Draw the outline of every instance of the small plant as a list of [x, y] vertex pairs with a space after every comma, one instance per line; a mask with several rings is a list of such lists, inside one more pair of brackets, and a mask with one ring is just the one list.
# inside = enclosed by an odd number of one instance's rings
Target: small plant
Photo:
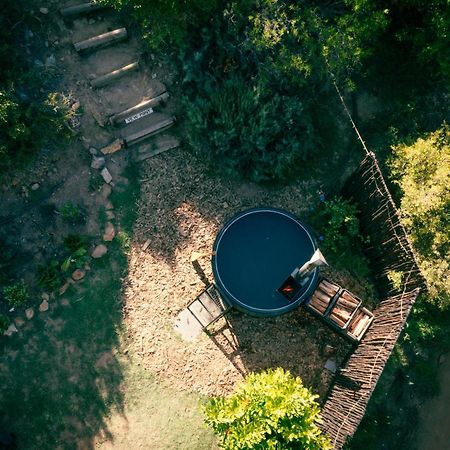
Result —
[[3, 291], [4, 297], [11, 307], [20, 307], [24, 305], [27, 301], [29, 299], [29, 295], [27, 287], [24, 282], [19, 282], [6, 287]]
[[58, 211], [61, 216], [66, 220], [71, 222], [75, 222], [80, 220], [82, 216], [80, 209], [74, 204], [70, 202], [68, 202], [63, 205]]
[[61, 265], [61, 271], [66, 272], [73, 266], [77, 268], [82, 267], [87, 260], [87, 253], [86, 242], [81, 236], [77, 235], [68, 235], [64, 240], [64, 244], [65, 248], [70, 252], [69, 256], [65, 259]]
[[9, 326], [9, 320], [4, 314], [0, 314], [0, 334], [2, 334], [6, 331]]
[[37, 270], [38, 276], [38, 284], [42, 289], [47, 290], [53, 291], [59, 287], [61, 283], [60, 265], [58, 261], [52, 260], [47, 264], [38, 266]]
[[119, 231], [116, 237], [121, 248], [125, 253], [131, 250], [132, 245], [132, 241], [130, 235], [125, 231]]
[[279, 368], [255, 374], [248, 375], [245, 381], [237, 389], [236, 393], [227, 398], [219, 397], [210, 399], [204, 407], [207, 422], [219, 436], [221, 447], [228, 450], [300, 449], [317, 450], [328, 450], [332, 448], [328, 437], [319, 430], [317, 424], [320, 420], [320, 413], [319, 406], [315, 400], [318, 396], [313, 394], [308, 388], [304, 387], [300, 378], [293, 377], [290, 373]]

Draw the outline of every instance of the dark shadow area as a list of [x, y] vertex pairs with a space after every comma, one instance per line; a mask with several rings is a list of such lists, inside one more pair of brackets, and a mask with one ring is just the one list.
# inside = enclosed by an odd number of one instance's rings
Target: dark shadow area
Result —
[[51, 298], [49, 311], [41, 313], [35, 307], [35, 317], [21, 326], [21, 331], [8, 340], [2, 338], [0, 362], [0, 402], [2, 409], [0, 420], [0, 429], [16, 433], [19, 449], [94, 448], [93, 437], [99, 433], [108, 436], [107, 417], [112, 410], [123, 411], [123, 394], [121, 388], [123, 375], [121, 366], [116, 356], [119, 345], [119, 333], [122, 321], [121, 302], [121, 278], [125, 275], [126, 259], [115, 244], [100, 263], [94, 263], [93, 271], [87, 274], [86, 279], [69, 290], [64, 297]]
[[326, 327], [300, 307], [293, 311], [281, 316], [260, 318], [250, 316], [234, 310], [226, 316], [226, 325], [221, 322], [212, 326], [210, 332], [210, 338], [241, 374], [245, 375], [249, 373], [276, 367], [282, 367], [302, 379], [306, 386], [310, 386], [323, 400], [334, 375], [323, 367], [328, 359], [332, 359], [338, 368], [352, 348], [350, 343]]

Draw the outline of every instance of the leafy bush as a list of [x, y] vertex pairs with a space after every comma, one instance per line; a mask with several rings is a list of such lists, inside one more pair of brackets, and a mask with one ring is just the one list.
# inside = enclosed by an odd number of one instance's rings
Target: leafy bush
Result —
[[362, 254], [360, 247], [364, 240], [359, 231], [359, 221], [357, 217], [357, 210], [356, 205], [346, 200], [339, 197], [335, 197], [321, 202], [316, 210], [311, 214], [310, 219], [311, 224], [320, 237], [319, 237], [324, 254], [329, 261], [331, 263], [337, 267], [343, 267], [351, 270], [358, 275], [362, 277], [368, 276], [369, 272], [367, 261]]
[[428, 283], [432, 300], [436, 304], [443, 308], [450, 306], [450, 192], [449, 188], [450, 180], [450, 129], [446, 123], [441, 129], [425, 137], [418, 139], [413, 145], [399, 145], [393, 148], [393, 154], [388, 162], [393, 180], [400, 187], [400, 211], [403, 221], [417, 254], [419, 266]]
[[64, 240], [64, 247], [68, 250], [69, 254], [64, 260], [61, 266], [61, 271], [66, 272], [72, 267], [81, 268], [89, 259], [87, 252], [86, 243], [84, 239], [80, 236], [76, 235], [68, 235]]
[[3, 290], [3, 294], [6, 300], [11, 307], [20, 307], [24, 305], [28, 301], [29, 297], [27, 286], [23, 282], [19, 282], [6, 287]]
[[57, 260], [53, 260], [48, 263], [43, 265], [38, 266], [37, 271], [38, 278], [37, 280], [38, 284], [42, 289], [46, 290], [53, 291], [60, 287], [61, 283], [61, 278], [60, 265]]
[[304, 387], [301, 380], [293, 377], [290, 373], [279, 368], [255, 374], [248, 375], [244, 383], [237, 387], [236, 393], [227, 398], [219, 397], [210, 399], [204, 407], [207, 422], [219, 436], [221, 447], [230, 450], [294, 449], [323, 450], [332, 448], [328, 437], [321, 433], [316, 423], [320, 421], [319, 406], [315, 401], [317, 395], [312, 394], [310, 390]]
[[253, 86], [236, 76], [204, 87], [204, 95], [194, 98], [187, 109], [188, 135], [189, 142], [195, 153], [212, 165], [220, 165], [219, 170], [230, 175], [240, 175], [255, 181], [268, 181], [290, 177], [299, 170], [301, 162], [310, 157], [318, 144], [312, 125], [310, 114], [299, 99], [267, 92], [260, 85]]
[[74, 222], [79, 221], [82, 217], [81, 211], [78, 206], [70, 202], [67, 202], [58, 210], [59, 214], [66, 220], [70, 222]]
[[0, 314], [0, 334], [2, 334], [8, 329], [9, 325], [9, 320], [4, 314]]

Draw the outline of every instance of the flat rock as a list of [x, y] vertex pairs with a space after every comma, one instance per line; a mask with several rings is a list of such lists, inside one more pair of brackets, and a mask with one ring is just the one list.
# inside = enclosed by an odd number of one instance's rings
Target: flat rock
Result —
[[49, 309], [49, 305], [48, 301], [44, 300], [44, 302], [43, 300], [39, 307], [39, 311], [41, 312], [45, 312]]
[[19, 331], [15, 325], [16, 324], [10, 324], [8, 328], [4, 333], [5, 336], [10, 336], [14, 333]]
[[25, 324], [25, 320], [24, 319], [20, 317], [16, 317], [14, 321], [16, 326], [19, 327], [23, 326]]
[[103, 240], [108, 242], [113, 240], [115, 236], [116, 232], [114, 226], [111, 222], [107, 222], [105, 229], [104, 235], [103, 236]]
[[60, 300], [60, 304], [63, 306], [69, 306], [70, 304], [69, 300], [65, 298], [64, 298]]
[[25, 310], [25, 315], [28, 320], [31, 320], [34, 316], [34, 312], [33, 308], [29, 308]]
[[59, 294], [62, 295], [67, 291], [70, 286], [70, 284], [71, 283], [67, 282], [65, 284], [61, 286], [59, 290]]
[[49, 294], [44, 292], [44, 294], [43, 292], [41, 296], [42, 300], [44, 300], [49, 301], [50, 297], [50, 295]]
[[98, 150], [96, 148], [92, 147], [89, 148], [89, 153], [94, 156], [96, 156], [98, 154]]
[[103, 178], [105, 182], [109, 184], [112, 180], [112, 177], [110, 173], [106, 167], [105, 167], [100, 171], [101, 175]]
[[113, 211], [109, 210], [107, 212], [106, 210], [106, 215], [107, 219], [111, 220], [115, 218], [115, 215]]
[[94, 156], [91, 163], [91, 168], [99, 170], [102, 169], [105, 165], [105, 158], [103, 157], [96, 157]]
[[93, 251], [92, 250], [91, 256], [96, 259], [100, 258], [106, 254], [108, 250], [106, 246], [103, 244], [99, 244], [101, 245], [97, 245]]
[[108, 184], [103, 184], [103, 185], [100, 191], [100, 195], [101, 195], [103, 199], [107, 199], [111, 193], [112, 191], [112, 189], [110, 185]]
[[327, 360], [324, 367], [329, 371], [333, 373], [336, 373], [337, 368], [336, 361], [332, 358], [331, 358]]
[[86, 273], [82, 270], [80, 269], [76, 269], [72, 274], [72, 279], [76, 281], [78, 281], [84, 278]]
[[104, 154], [111, 154], [121, 150], [123, 143], [124, 142], [120, 139], [117, 139], [107, 146], [103, 147], [100, 151]]

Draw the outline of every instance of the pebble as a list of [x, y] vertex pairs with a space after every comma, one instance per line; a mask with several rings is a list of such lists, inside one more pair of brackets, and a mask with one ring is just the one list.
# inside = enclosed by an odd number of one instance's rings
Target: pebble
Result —
[[31, 190], [34, 191], [38, 190], [40, 186], [39, 183], [33, 183], [31, 186]]
[[41, 312], [45, 312], [49, 309], [49, 305], [48, 301], [44, 300], [40, 305], [39, 307], [39, 311]]
[[96, 156], [98, 154], [98, 150], [96, 148], [92, 147], [89, 148], [89, 153], [94, 156]]
[[100, 258], [106, 254], [108, 250], [106, 246], [103, 244], [99, 244], [101, 245], [97, 245], [93, 251], [92, 250], [91, 256], [96, 259]]
[[113, 211], [109, 210], [107, 211], [106, 212], [106, 216], [108, 220], [111, 220], [115, 218], [115, 215]]
[[115, 236], [116, 232], [114, 226], [111, 222], [107, 222], [105, 229], [104, 235], [103, 236], [103, 240], [108, 242], [113, 240]]
[[63, 295], [67, 290], [70, 286], [70, 284], [71, 283], [67, 282], [65, 284], [60, 287], [59, 292], [60, 295]]
[[48, 14], [49, 10], [49, 9], [45, 7], [41, 7], [39, 10], [41, 13], [45, 15]]
[[69, 306], [70, 303], [68, 299], [64, 298], [60, 300], [60, 304], [63, 306]]
[[104, 184], [101, 189], [100, 193], [103, 199], [107, 199], [111, 193], [112, 191], [112, 189], [110, 185], [108, 184]]
[[45, 62], [46, 66], [55, 67], [56, 65], [56, 59], [54, 55], [51, 55], [47, 57]]
[[16, 317], [14, 321], [16, 326], [19, 327], [23, 326], [25, 323], [24, 319], [20, 317]]
[[49, 294], [44, 292], [41, 296], [42, 300], [44, 300], [49, 301], [50, 297], [50, 295]]
[[84, 271], [80, 269], [76, 269], [72, 274], [72, 278], [74, 281], [78, 281], [84, 278], [85, 276], [85, 271]]
[[33, 308], [29, 308], [25, 310], [25, 315], [28, 320], [31, 320], [34, 316], [34, 312]]

